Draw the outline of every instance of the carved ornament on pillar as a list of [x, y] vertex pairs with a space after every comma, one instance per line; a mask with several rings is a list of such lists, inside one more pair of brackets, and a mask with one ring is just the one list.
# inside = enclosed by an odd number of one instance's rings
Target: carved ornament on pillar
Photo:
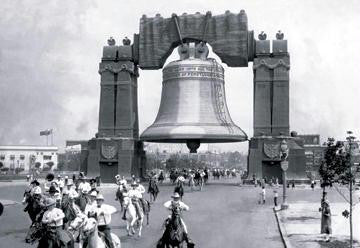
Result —
[[122, 61], [117, 63], [105, 64], [101, 63], [100, 65], [99, 74], [101, 74], [106, 71], [108, 71], [115, 74], [125, 71], [133, 75], [139, 76], [138, 75], [138, 73], [137, 66], [133, 64], [135, 63], [129, 61], [127, 62]]

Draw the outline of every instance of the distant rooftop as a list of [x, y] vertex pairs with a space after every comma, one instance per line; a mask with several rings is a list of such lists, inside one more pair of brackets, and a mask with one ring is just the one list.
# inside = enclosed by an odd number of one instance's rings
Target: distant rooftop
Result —
[[0, 150], [48, 150], [57, 151], [58, 149], [58, 147], [56, 146], [48, 146], [30, 145], [0, 145]]

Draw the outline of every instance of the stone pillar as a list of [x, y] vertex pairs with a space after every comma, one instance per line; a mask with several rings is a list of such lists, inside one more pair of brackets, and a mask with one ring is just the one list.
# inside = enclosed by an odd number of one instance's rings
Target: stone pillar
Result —
[[289, 74], [290, 62], [289, 55], [287, 49], [287, 40], [282, 40], [282, 36], [280, 32], [276, 35], [278, 40], [273, 40], [273, 56], [271, 65], [273, 70], [273, 92], [272, 115], [272, 135], [289, 135]]
[[262, 66], [270, 60], [270, 41], [266, 39], [266, 34], [263, 33], [259, 35], [260, 40], [255, 41], [255, 56], [253, 64], [254, 80], [254, 97], [253, 116], [253, 120], [254, 136], [258, 136], [264, 134], [268, 135], [271, 133], [272, 99], [272, 72], [267, 66]]
[[103, 50], [103, 57], [99, 67], [99, 72], [101, 76], [101, 82], [100, 105], [98, 135], [89, 141], [88, 152], [88, 160], [87, 169], [88, 175], [92, 177], [100, 175], [102, 182], [114, 182], [114, 176], [117, 174], [130, 178], [131, 174], [139, 175], [138, 156], [137, 152], [139, 139], [138, 122], [137, 83], [138, 72], [137, 65], [134, 61], [133, 48], [130, 44], [130, 39], [124, 38], [122, 46], [115, 46], [115, 40], [110, 38], [107, 45]]
[[283, 36], [282, 32], [277, 34], [277, 40], [273, 40], [273, 50], [270, 54], [270, 41], [266, 39], [266, 34], [262, 33], [259, 36], [259, 40], [255, 42], [255, 52], [256, 52], [253, 65], [254, 77], [254, 136], [264, 135], [270, 135], [274, 136], [281, 135], [289, 135], [289, 74], [290, 62], [289, 55], [287, 51], [287, 40], [282, 40]]

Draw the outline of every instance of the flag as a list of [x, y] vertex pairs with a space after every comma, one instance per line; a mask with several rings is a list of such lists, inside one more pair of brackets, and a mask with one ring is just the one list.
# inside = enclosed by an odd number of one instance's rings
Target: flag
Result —
[[46, 129], [48, 130], [40, 131], [40, 136], [47, 136], [51, 134], [52, 134], [53, 130], [51, 129]]

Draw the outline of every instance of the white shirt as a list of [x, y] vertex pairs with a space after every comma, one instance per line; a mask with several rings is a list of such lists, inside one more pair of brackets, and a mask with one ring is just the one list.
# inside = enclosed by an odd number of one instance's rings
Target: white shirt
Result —
[[[183, 210], [187, 211], [189, 210], [189, 206], [188, 206], [184, 203], [182, 201], [178, 201], [175, 203], [178, 203], [182, 211]], [[172, 204], [173, 200], [170, 200], [164, 203], [164, 207], [168, 209], [168, 210], [172, 210]]]
[[111, 221], [111, 214], [115, 213], [116, 212], [116, 208], [110, 205], [104, 204], [103, 203], [100, 207], [96, 206], [95, 211], [95, 212], [97, 215], [98, 225], [100, 226], [105, 225], [109, 225]]
[[95, 208], [97, 208], [97, 204], [95, 200], [94, 202], [89, 204], [90, 203], [86, 204], [84, 212], [87, 217], [90, 212], [91, 215], [95, 213]]
[[142, 199], [142, 195], [141, 192], [137, 189], [130, 189], [128, 193], [128, 197], [132, 198], [135, 197], [140, 199], [141, 197]]
[[82, 191], [82, 190], [84, 187], [91, 188], [90, 184], [87, 182], [80, 182], [78, 186], [78, 189], [81, 193]]
[[42, 223], [47, 224], [50, 226], [62, 226], [63, 224], [63, 219], [65, 216], [62, 210], [58, 208], [54, 208], [51, 210], [47, 210], [44, 214], [42, 219]]
[[60, 188], [63, 188], [64, 186], [64, 180], [60, 179], [59, 181], [59, 178], [56, 182]]
[[120, 186], [122, 184], [124, 186], [128, 185], [127, 184], [127, 183], [126, 179], [123, 179], [119, 180], [119, 182]]
[[137, 187], [137, 190], [142, 194], [144, 194], [146, 191], [143, 185], [141, 184], [140, 183]]

